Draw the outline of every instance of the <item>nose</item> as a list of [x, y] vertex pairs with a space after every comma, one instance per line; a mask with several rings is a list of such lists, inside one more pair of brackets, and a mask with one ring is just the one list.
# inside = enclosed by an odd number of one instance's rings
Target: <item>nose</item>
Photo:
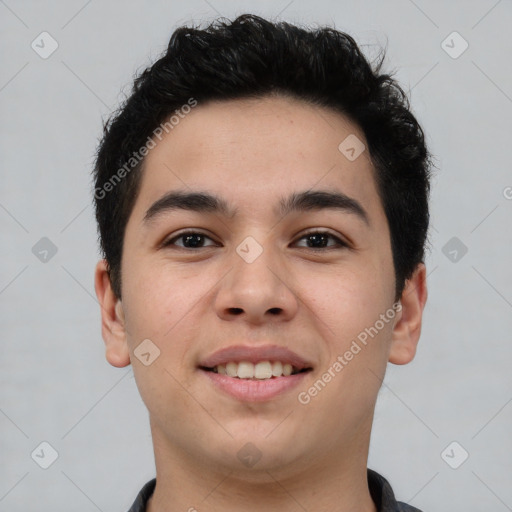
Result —
[[284, 321], [292, 319], [298, 311], [298, 299], [292, 288], [293, 284], [284, 264], [270, 248], [264, 248], [261, 254], [253, 261], [245, 259], [235, 252], [233, 256], [233, 267], [221, 282], [220, 287], [215, 298], [215, 307], [217, 314], [221, 319], [231, 321], [238, 319], [254, 324], [263, 324], [270, 321]]

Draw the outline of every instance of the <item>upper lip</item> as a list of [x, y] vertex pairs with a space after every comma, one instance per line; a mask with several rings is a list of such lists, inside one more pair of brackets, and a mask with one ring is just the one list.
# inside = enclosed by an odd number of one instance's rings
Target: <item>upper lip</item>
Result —
[[311, 368], [311, 364], [296, 353], [283, 346], [271, 345], [258, 346], [234, 345], [218, 350], [203, 360], [199, 365], [200, 367], [213, 368], [221, 364], [225, 364], [231, 362], [239, 362], [246, 361], [255, 364], [262, 361], [279, 361], [283, 363], [289, 363], [295, 368], [299, 370]]

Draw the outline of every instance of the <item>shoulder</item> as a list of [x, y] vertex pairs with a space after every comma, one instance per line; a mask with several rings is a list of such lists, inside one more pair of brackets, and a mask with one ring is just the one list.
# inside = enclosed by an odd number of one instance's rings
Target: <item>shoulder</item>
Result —
[[422, 512], [422, 511], [412, 506], [396, 500], [394, 493], [390, 484], [382, 475], [368, 468], [367, 472], [368, 484], [371, 496], [377, 507], [379, 512]]
[[397, 512], [422, 512], [421, 510], [416, 508], [412, 506], [401, 502], [397, 502]]
[[156, 484], [156, 477], [145, 484], [138, 494], [135, 500], [130, 508], [127, 512], [145, 512], [147, 503], [149, 499], [152, 495]]

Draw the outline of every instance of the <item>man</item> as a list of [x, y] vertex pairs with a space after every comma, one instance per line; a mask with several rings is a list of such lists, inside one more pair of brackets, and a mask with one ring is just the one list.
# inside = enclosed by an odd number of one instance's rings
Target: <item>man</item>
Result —
[[424, 249], [429, 219], [428, 206], [430, 159], [421, 128], [409, 110], [406, 96], [390, 76], [379, 73], [382, 61], [373, 70], [350, 36], [328, 28], [311, 31], [284, 23], [275, 24], [250, 14], [229, 22], [216, 22], [204, 30], [182, 27], [174, 32], [165, 55], [136, 79], [132, 95], [106, 126], [95, 166], [95, 205], [104, 259], [96, 265], [95, 286], [100, 305], [107, 361], [117, 368], [132, 364], [138, 389], [148, 409], [156, 463], [156, 478], [145, 484], [130, 512], [309, 510], [346, 512], [413, 511], [417, 509], [396, 501], [388, 481], [366, 466], [375, 401], [388, 363], [407, 364], [415, 355], [427, 293]]

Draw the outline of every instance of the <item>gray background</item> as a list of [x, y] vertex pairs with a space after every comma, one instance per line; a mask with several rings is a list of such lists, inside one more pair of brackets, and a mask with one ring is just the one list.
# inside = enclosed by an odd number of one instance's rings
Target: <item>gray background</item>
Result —
[[[396, 76], [411, 96], [413, 108], [424, 128], [438, 168], [433, 184], [431, 246], [428, 261], [429, 299], [417, 358], [408, 366], [390, 366], [377, 406], [369, 465], [391, 480], [398, 498], [427, 511], [512, 511], [511, 403], [512, 259], [511, 227], [512, 203], [511, 143], [512, 101], [511, 45], [512, 7], [510, 0], [450, 1], [405, 0], [356, 2], [323, 0], [241, 1], [210, 0], [130, 2], [0, 0], [0, 34], [3, 59], [0, 69], [0, 160], [1, 164], [0, 215], [1, 250], [0, 291], [2, 338], [0, 377], [0, 511], [126, 511], [144, 483], [155, 475], [147, 412], [139, 396], [130, 366], [119, 370], [106, 363], [100, 329], [100, 314], [93, 287], [93, 271], [98, 255], [93, 217], [90, 171], [102, 121], [128, 92], [133, 73], [147, 66], [164, 50], [173, 29], [180, 24], [249, 12], [309, 24], [330, 24], [353, 35], [369, 56], [376, 55], [376, 45], [388, 45], [387, 70], [398, 69]], [[30, 45], [45, 30], [59, 43], [56, 51], [44, 60]], [[470, 46], [455, 59], [443, 49], [442, 42], [456, 30]], [[42, 237], [48, 237], [59, 250], [44, 263], [31, 250]], [[50, 453], [37, 457], [45, 440], [60, 454], [47, 470], [39, 466]], [[461, 51], [461, 40], [448, 38], [452, 54]], [[469, 251], [446, 245], [455, 236]], [[464, 449], [470, 456], [456, 469], [463, 459]]]

